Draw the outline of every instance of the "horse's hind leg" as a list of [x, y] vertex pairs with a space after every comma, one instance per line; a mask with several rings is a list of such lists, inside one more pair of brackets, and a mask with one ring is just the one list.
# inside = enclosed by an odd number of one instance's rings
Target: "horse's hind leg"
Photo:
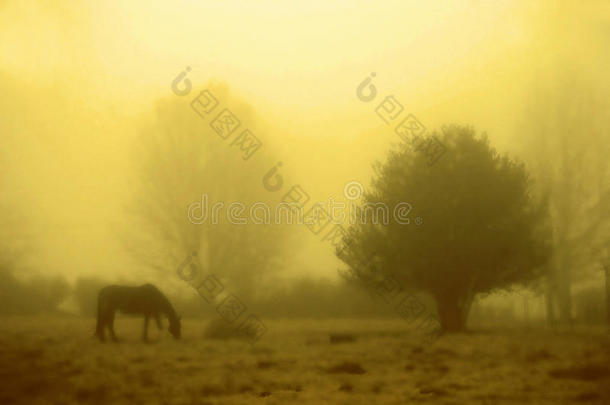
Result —
[[163, 328], [160, 315], [157, 313], [155, 316], [155, 321], [156, 319], [157, 326], [159, 330], [162, 330]]
[[118, 340], [114, 331], [114, 324], [115, 312], [113, 311], [109, 314], [108, 319], [108, 326], [112, 340], [115, 342], [119, 341]]
[[148, 342], [148, 330], [149, 316], [150, 315], [146, 314], [144, 316], [144, 323], [143, 330], [142, 339], [144, 342]]

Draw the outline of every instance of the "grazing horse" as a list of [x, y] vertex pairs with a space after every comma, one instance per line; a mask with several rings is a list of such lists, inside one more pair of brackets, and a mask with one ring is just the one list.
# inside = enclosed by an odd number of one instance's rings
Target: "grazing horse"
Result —
[[145, 284], [138, 287], [134, 287], [113, 285], [107, 286], [101, 289], [98, 295], [98, 305], [96, 335], [102, 342], [105, 341], [104, 329], [108, 326], [112, 340], [117, 342], [117, 338], [114, 331], [114, 317], [117, 310], [123, 313], [132, 314], [144, 314], [144, 325], [142, 339], [148, 342], [148, 323], [150, 317], [154, 317], [157, 323], [158, 328], [162, 329], [160, 315], [165, 314], [169, 321], [169, 332], [178, 340], [181, 336], [181, 327], [180, 320], [169, 301], [166, 297], [158, 288], [151, 284]]

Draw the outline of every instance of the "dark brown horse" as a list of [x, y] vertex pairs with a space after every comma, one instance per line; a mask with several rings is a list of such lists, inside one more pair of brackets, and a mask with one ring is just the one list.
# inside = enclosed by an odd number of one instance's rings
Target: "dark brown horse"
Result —
[[151, 284], [146, 284], [138, 287], [134, 287], [113, 285], [107, 286], [101, 289], [98, 295], [98, 305], [96, 335], [101, 341], [105, 341], [105, 336], [104, 329], [107, 327], [113, 340], [118, 341], [114, 331], [114, 318], [116, 310], [128, 314], [144, 314], [144, 319], [143, 340], [148, 342], [148, 324], [150, 316], [156, 319], [158, 328], [162, 329], [160, 314], [166, 315], [169, 321], [169, 332], [178, 340], [181, 336], [181, 327], [180, 320], [169, 301], [166, 297], [158, 288]]

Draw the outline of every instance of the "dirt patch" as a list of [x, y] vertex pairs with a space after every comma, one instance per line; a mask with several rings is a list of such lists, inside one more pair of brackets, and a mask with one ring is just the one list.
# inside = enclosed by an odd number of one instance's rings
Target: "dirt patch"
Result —
[[329, 340], [331, 344], [350, 343], [354, 342], [358, 339], [355, 335], [346, 333], [335, 333], [329, 335]]
[[328, 369], [327, 372], [331, 374], [339, 374], [343, 373], [348, 374], [362, 374], [366, 373], [366, 372], [361, 365], [355, 362], [342, 362]]
[[435, 387], [425, 387], [427, 388], [422, 388], [419, 390], [420, 394], [425, 395], [430, 395], [434, 396], [441, 397], [449, 395], [448, 391], [445, 390], [441, 388]]
[[269, 361], [259, 360], [256, 365], [257, 368], [260, 369], [269, 369], [276, 366], [277, 364], [277, 363], [273, 361]]
[[572, 367], [561, 369], [554, 369], [549, 371], [549, 375], [554, 378], [563, 379], [570, 379], [586, 381], [593, 381], [605, 378], [610, 375], [610, 368], [604, 364], [587, 364], [585, 365]]
[[347, 392], [351, 392], [353, 391], [353, 387], [350, 383], [346, 382], [344, 383], [342, 383], [339, 388], [339, 391]]
[[218, 384], [204, 384], [200, 389], [200, 393], [204, 396], [208, 397], [213, 396], [220, 396], [227, 395], [231, 392], [227, 392], [227, 390], [222, 386]]
[[525, 360], [530, 363], [536, 363], [538, 362], [552, 360], [554, 357], [546, 350], [542, 349], [542, 350], [533, 351], [526, 355]]
[[581, 402], [590, 403], [594, 401], [598, 401], [602, 399], [601, 395], [599, 393], [595, 392], [585, 392], [580, 394], [573, 398], [574, 401]]

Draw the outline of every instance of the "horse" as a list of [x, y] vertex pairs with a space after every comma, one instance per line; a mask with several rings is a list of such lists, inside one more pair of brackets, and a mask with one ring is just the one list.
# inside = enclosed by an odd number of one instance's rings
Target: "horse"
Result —
[[166, 315], [169, 321], [169, 331], [175, 339], [180, 339], [181, 335], [181, 324], [180, 320], [168, 299], [158, 288], [151, 284], [145, 284], [137, 287], [114, 285], [110, 285], [102, 288], [98, 294], [98, 298], [96, 336], [104, 343], [105, 337], [104, 328], [108, 328], [113, 341], [118, 341], [114, 331], [114, 317], [117, 310], [123, 313], [130, 314], [144, 314], [144, 325], [142, 339], [148, 343], [148, 323], [150, 317], [154, 317], [160, 331], [162, 328], [160, 316], [162, 314]]

